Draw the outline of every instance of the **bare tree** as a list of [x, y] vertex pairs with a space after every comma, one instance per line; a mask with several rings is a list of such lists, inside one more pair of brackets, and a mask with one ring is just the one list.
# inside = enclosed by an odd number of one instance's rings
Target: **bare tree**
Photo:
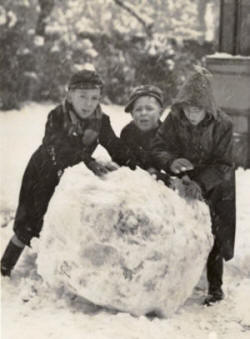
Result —
[[114, 0], [115, 3], [119, 6], [125, 10], [129, 13], [141, 23], [144, 28], [147, 35], [150, 36], [152, 35], [153, 25], [153, 20], [150, 18], [144, 15], [139, 14], [135, 7], [134, 7], [130, 4], [127, 3], [127, 2], [119, 0]]

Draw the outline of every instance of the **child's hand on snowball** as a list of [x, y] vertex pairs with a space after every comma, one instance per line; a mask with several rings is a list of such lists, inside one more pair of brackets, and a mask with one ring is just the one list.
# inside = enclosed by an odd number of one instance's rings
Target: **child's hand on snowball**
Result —
[[189, 182], [185, 184], [185, 193], [187, 197], [194, 199], [203, 200], [202, 191], [200, 186], [195, 181], [191, 180]]
[[147, 172], [155, 179], [157, 179], [157, 175], [158, 171], [154, 168], [152, 167], [148, 169], [147, 168]]
[[174, 174], [178, 174], [182, 172], [188, 171], [194, 169], [194, 167], [192, 163], [187, 159], [183, 158], [176, 158], [172, 163], [170, 167], [170, 169]]
[[106, 168], [107, 167], [103, 165], [94, 160], [91, 161], [87, 164], [86, 165], [94, 174], [98, 176], [102, 176], [108, 173], [110, 171]]

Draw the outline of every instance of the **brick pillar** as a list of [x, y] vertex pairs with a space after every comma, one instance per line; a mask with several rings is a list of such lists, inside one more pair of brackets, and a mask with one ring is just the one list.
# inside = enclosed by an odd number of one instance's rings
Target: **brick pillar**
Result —
[[220, 18], [219, 41], [219, 51], [228, 53], [234, 55], [250, 56], [250, 39], [249, 35], [250, 27], [250, 0], [221, 0], [220, 9]]

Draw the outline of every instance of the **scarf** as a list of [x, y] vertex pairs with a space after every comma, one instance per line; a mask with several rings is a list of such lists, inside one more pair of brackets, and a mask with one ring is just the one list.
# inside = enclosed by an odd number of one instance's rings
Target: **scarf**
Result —
[[81, 137], [81, 139], [83, 146], [88, 147], [92, 145], [98, 138], [100, 132], [102, 121], [102, 110], [99, 104], [96, 109], [92, 115], [86, 119], [82, 119], [78, 117], [73, 107], [69, 102], [65, 101], [63, 104], [64, 120], [64, 128], [69, 136]]

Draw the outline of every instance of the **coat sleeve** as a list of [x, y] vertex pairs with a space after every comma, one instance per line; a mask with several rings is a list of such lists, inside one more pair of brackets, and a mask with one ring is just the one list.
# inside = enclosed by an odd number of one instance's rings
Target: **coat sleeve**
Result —
[[234, 169], [232, 157], [233, 133], [233, 126], [231, 122], [228, 122], [223, 128], [219, 127], [218, 128], [215, 135], [215, 139], [214, 150], [211, 163], [202, 169], [199, 174], [195, 179], [201, 186], [205, 192], [209, 192], [213, 188], [225, 180], [230, 180], [232, 173]]
[[151, 150], [153, 162], [154, 162], [156, 167], [161, 170], [162, 169], [169, 173], [170, 170], [170, 165], [174, 159], [178, 158], [179, 154], [179, 144], [178, 140], [179, 138], [175, 130], [174, 118], [169, 114], [159, 129], [152, 143], [152, 148]]
[[50, 112], [46, 123], [45, 132], [43, 143], [51, 159], [55, 166], [59, 169], [63, 169], [67, 167], [72, 166], [86, 159], [84, 158], [89, 156], [83, 152], [83, 150], [78, 147], [74, 147], [74, 145], [70, 143], [67, 134], [64, 129], [63, 114], [59, 109], [57, 109]]
[[134, 167], [135, 160], [132, 154], [127, 146], [122, 142], [120, 138], [117, 137], [111, 125], [109, 117], [107, 115], [103, 115], [102, 127], [100, 132], [99, 141], [102, 146], [107, 150], [113, 161], [114, 161], [121, 166], [130, 166]]
[[121, 132], [120, 138], [123, 143], [127, 146], [134, 157], [138, 166], [145, 169], [151, 167], [150, 162], [151, 158], [150, 157], [150, 152], [145, 150], [133, 140], [135, 140], [135, 134], [133, 130], [133, 128], [132, 130], [128, 124], [127, 128], [125, 127]]

